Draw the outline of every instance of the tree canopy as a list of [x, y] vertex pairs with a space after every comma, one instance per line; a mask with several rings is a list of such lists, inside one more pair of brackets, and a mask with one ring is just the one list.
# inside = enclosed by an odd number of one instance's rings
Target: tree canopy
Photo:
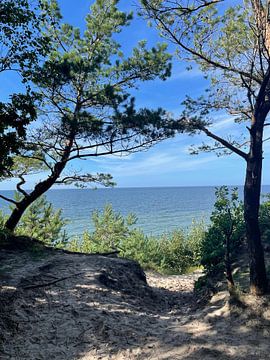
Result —
[[48, 4], [40, 1], [32, 2], [25, 0], [2, 0], [0, 6], [0, 40], [1, 44], [0, 57], [0, 76], [2, 72], [12, 71], [21, 74], [17, 81], [25, 84], [25, 93], [10, 93], [10, 100], [6, 102], [0, 102], [0, 145], [1, 149], [0, 162], [0, 174], [5, 173], [7, 176], [7, 171], [12, 164], [12, 154], [17, 153], [19, 148], [23, 147], [23, 140], [25, 136], [25, 130], [27, 125], [36, 118], [36, 112], [35, 105], [36, 95], [32, 93], [27, 81], [31, 72], [40, 60], [49, 51], [49, 37], [42, 33], [43, 22], [48, 16]]
[[[15, 213], [20, 213], [33, 201], [55, 184], [71, 184], [84, 185], [95, 181], [109, 186], [112, 182], [110, 174], [94, 174], [72, 169], [69, 165], [73, 160], [116, 154], [121, 155], [147, 148], [154, 143], [174, 134], [172, 121], [164, 110], [136, 109], [134, 98], [130, 96], [130, 89], [136, 87], [140, 81], [152, 80], [158, 77], [164, 80], [170, 75], [170, 56], [166, 52], [166, 45], [158, 43], [156, 47], [148, 48], [145, 41], [141, 41], [129, 56], [125, 56], [114, 36], [130, 23], [132, 16], [117, 9], [117, 0], [98, 0], [92, 5], [89, 13], [86, 17], [86, 29], [83, 33], [78, 29], [68, 24], [62, 24], [58, 27], [48, 27], [48, 35], [52, 42], [52, 49], [49, 57], [37, 70], [31, 78], [41, 99], [40, 116], [41, 126], [32, 130], [27, 134], [26, 149], [15, 160], [12, 175], [19, 178], [17, 189], [24, 197], [20, 202], [8, 199], [16, 205]], [[34, 187], [33, 192], [27, 193], [22, 187], [26, 180], [25, 176], [39, 170], [49, 175]], [[7, 224], [9, 228], [13, 228], [15, 223], [12, 218]], [[55, 19], [58, 13], [57, 7], [55, 11]]]

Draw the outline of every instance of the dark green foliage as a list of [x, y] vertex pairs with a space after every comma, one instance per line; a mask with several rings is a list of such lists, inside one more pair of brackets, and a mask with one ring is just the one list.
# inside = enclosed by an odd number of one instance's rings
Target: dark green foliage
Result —
[[260, 227], [261, 231], [262, 239], [264, 243], [269, 245], [270, 243], [270, 194], [264, 196], [264, 201], [262, 204], [261, 203], [259, 216], [260, 220]]
[[205, 238], [202, 243], [201, 262], [207, 273], [214, 273], [224, 269], [224, 264], [226, 241], [227, 236], [230, 236], [231, 244], [231, 255], [235, 255], [236, 252], [244, 236], [245, 230], [243, 212], [243, 205], [241, 201], [239, 201], [238, 196], [237, 189], [229, 191], [228, 187], [224, 186], [216, 190], [216, 200], [212, 214], [210, 218], [211, 222], [210, 226], [206, 232]]
[[[67, 236], [63, 228], [67, 224], [67, 220], [63, 218], [61, 210], [54, 210], [52, 204], [47, 201], [45, 196], [42, 196], [33, 203], [27, 210], [22, 218], [20, 225], [17, 227], [15, 235], [20, 235], [29, 237], [40, 241], [47, 245], [57, 247], [61, 247], [65, 246], [68, 240]], [[6, 216], [2, 213], [0, 213], [0, 230], [4, 235], [4, 225], [6, 220]], [[17, 193], [15, 197], [17, 201], [21, 197]]]
[[11, 168], [13, 162], [11, 154], [18, 154], [19, 150], [24, 147], [24, 140], [26, 133], [26, 126], [36, 118], [36, 112], [34, 104], [34, 95], [30, 93], [28, 94], [14, 94], [12, 95], [9, 103], [4, 103], [0, 102], [0, 146], [1, 150], [0, 161], [0, 175], [10, 176], [7, 171]]
[[[40, 59], [40, 57], [45, 55], [49, 50], [49, 38], [41, 33], [42, 24], [46, 17], [44, 11], [45, 1], [43, 6], [40, 1], [16, 0], [2, 0], [0, 4], [0, 41], [1, 45], [0, 56], [0, 73], [5, 71], [14, 70], [20, 73], [19, 81], [26, 83], [34, 67]], [[36, 97], [27, 85], [26, 90], [26, 94], [11, 94], [9, 102], [0, 102], [0, 146], [1, 150], [0, 159], [0, 175], [10, 176], [8, 172], [12, 164], [12, 154], [17, 153], [19, 149], [24, 147], [25, 130], [27, 125], [36, 118], [35, 102]]]
[[170, 234], [162, 236], [159, 240], [159, 266], [162, 271], [166, 273], [184, 273], [187, 268], [194, 265], [192, 261], [192, 254], [189, 248], [189, 244], [186, 238], [184, 233], [180, 230], [176, 230]]
[[39, 56], [45, 55], [49, 49], [50, 39], [45, 34], [41, 33], [42, 25], [48, 15], [44, 12], [49, 10], [48, 4], [44, 1], [34, 0], [35, 1], [23, 0], [2, 0], [0, 4], [0, 37], [1, 47], [0, 68], [0, 72], [7, 70], [13, 69], [21, 71], [25, 70], [26, 71], [36, 64], [39, 59]]
[[[170, 115], [165, 110], [136, 109], [135, 101], [130, 92], [132, 88], [136, 88], [139, 82], [153, 80], [157, 78], [164, 80], [170, 75], [170, 62], [171, 56], [167, 53], [165, 44], [158, 44], [154, 47], [148, 47], [145, 41], [140, 41], [128, 56], [124, 55], [116, 36], [124, 27], [130, 24], [132, 16], [119, 10], [117, 0], [98, 0], [91, 5], [89, 12], [85, 18], [85, 32], [68, 24], [58, 24], [46, 28], [51, 41], [51, 51], [46, 60], [39, 62], [39, 66], [28, 75], [40, 93], [40, 126], [27, 134], [28, 148], [17, 157], [16, 164], [8, 174], [19, 179], [17, 188], [25, 197], [16, 206], [6, 223], [6, 228], [14, 231], [27, 207], [55, 184], [65, 184], [83, 186], [94, 182], [107, 186], [112, 186], [112, 177], [108, 174], [96, 174], [84, 173], [77, 160], [115, 154], [122, 155], [148, 148], [157, 142], [174, 135], [176, 130]], [[27, 183], [26, 175], [33, 173], [30, 159], [35, 162], [35, 173], [39, 170], [44, 176], [31, 192], [25, 193], [21, 187]], [[59, 10], [56, 5], [48, 8], [53, 18], [60, 19]], [[28, 158], [28, 167], [16, 166], [24, 162]], [[4, 199], [13, 203], [13, 199]], [[74, 163], [74, 168], [69, 164]]]
[[31, 237], [39, 240], [47, 245], [58, 247], [63, 247], [67, 242], [67, 236], [63, 228], [67, 221], [63, 219], [61, 210], [54, 210], [52, 204], [47, 201], [45, 196], [42, 196], [33, 203], [27, 210], [22, 218], [21, 222], [16, 231], [16, 235], [23, 235]]
[[[217, 197], [212, 214], [210, 218], [211, 222], [203, 241], [201, 251], [201, 263], [204, 267], [207, 273], [211, 274], [220, 272], [224, 270], [224, 261], [226, 240], [226, 236], [231, 233], [231, 254], [234, 261], [237, 257], [237, 252], [239, 251], [239, 247], [245, 240], [244, 210], [242, 201], [239, 201], [237, 189], [229, 191], [228, 187], [224, 186], [216, 190], [216, 197]], [[259, 218], [262, 237], [264, 243], [270, 243], [270, 206], [269, 195], [266, 195], [266, 200], [261, 205]]]
[[133, 259], [137, 261], [146, 269], [153, 269], [165, 273], [183, 273], [189, 268], [195, 266], [199, 266], [198, 259], [198, 250], [204, 234], [204, 226], [199, 224], [194, 226], [191, 231], [187, 234], [180, 230], [159, 237], [147, 236], [140, 230], [135, 228], [136, 222], [136, 216], [130, 214], [125, 218], [120, 214], [113, 211], [111, 205], [107, 205], [102, 213], [94, 212], [92, 217], [95, 230], [91, 232], [86, 231], [83, 235], [82, 239], [76, 238], [66, 245], [69, 250], [89, 253], [119, 251], [121, 256]]

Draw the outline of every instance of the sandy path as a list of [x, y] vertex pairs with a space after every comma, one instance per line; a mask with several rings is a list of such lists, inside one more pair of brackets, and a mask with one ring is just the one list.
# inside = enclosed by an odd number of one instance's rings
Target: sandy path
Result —
[[244, 316], [238, 313], [231, 313], [224, 304], [224, 294], [220, 294], [212, 299], [210, 306], [204, 309], [199, 306], [196, 298], [192, 291], [194, 280], [199, 275], [173, 276], [164, 276], [148, 273], [147, 279], [150, 286], [145, 284], [141, 271], [134, 263], [125, 260], [109, 258], [61, 254], [51, 255], [31, 260], [27, 254], [2, 254], [1, 262], [7, 267], [6, 277], [2, 276], [1, 298], [2, 319], [0, 326], [2, 343], [0, 359], [34, 360], [39, 359], [87, 359], [91, 360], [104, 359], [169, 359], [173, 360], [182, 359], [270, 359], [269, 325], [270, 321], [270, 312], [266, 309], [263, 319], [249, 313]]

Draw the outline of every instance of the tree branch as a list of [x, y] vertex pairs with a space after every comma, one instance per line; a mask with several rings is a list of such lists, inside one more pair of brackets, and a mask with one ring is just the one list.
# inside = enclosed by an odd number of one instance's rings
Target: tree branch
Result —
[[161, 25], [166, 32], [176, 44], [177, 44], [184, 50], [188, 53], [196, 57], [201, 60], [205, 61], [207, 64], [211, 65], [216, 68], [237, 74], [253, 80], [259, 84], [263, 83], [262, 82], [260, 78], [256, 77], [250, 73], [241, 70], [218, 62], [197, 51], [193, 48], [189, 47], [182, 42], [176, 35], [166, 24], [158, 14], [159, 10], [156, 9], [149, 4], [148, 1], [145, 1], [146, 6], [146, 10], [149, 9], [152, 13], [153, 18]]
[[222, 144], [222, 145], [230, 150], [240, 156], [246, 160], [248, 159], [248, 154], [241, 150], [237, 148], [233, 145], [224, 139], [214, 134], [204, 127], [203, 126], [200, 130], [204, 132], [208, 137], [210, 137], [215, 140]]
[[15, 200], [8, 198], [1, 194], [0, 193], [0, 198], [1, 198], [6, 201], [12, 203], [17, 206], [18, 202], [15, 201]]
[[16, 185], [17, 191], [24, 195], [26, 197], [28, 197], [29, 196], [27, 192], [23, 189], [20, 187], [25, 184], [26, 181], [25, 180], [22, 175], [20, 175], [18, 176], [21, 181]]
[[[20, 156], [23, 158], [31, 159], [40, 161], [41, 162], [45, 164], [48, 168], [48, 169], [52, 170], [52, 166], [50, 166], [48, 162], [43, 158], [39, 157], [32, 155], [34, 156], [22, 154]], [[23, 185], [22, 183], [21, 185]]]
[[70, 161], [75, 159], [79, 159], [91, 157], [95, 157], [109, 155], [120, 154], [134, 151], [135, 153], [136, 151], [136, 150], [148, 147], [154, 142], [152, 141], [158, 141], [156, 140], [150, 139], [152, 140], [147, 141], [142, 144], [139, 144], [135, 146], [134, 145], [129, 147], [116, 150], [110, 149], [112, 150], [105, 151], [101, 153], [82, 154], [78, 154], [71, 157], [67, 160]]
[[189, 14], [193, 12], [197, 11], [205, 7], [215, 4], [223, 2], [225, 0], [214, 0], [212, 1], [205, 1], [204, 3], [197, 6], [193, 8], [178, 6], [173, 7], [173, 6], [163, 10], [159, 10], [160, 13], [164, 13], [172, 11], [179, 11], [179, 10], [183, 13], [179, 16]]

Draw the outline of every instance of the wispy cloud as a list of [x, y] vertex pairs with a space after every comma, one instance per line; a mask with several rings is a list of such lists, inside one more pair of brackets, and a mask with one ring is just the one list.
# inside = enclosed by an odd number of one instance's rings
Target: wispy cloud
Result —
[[226, 117], [225, 119], [215, 122], [211, 127], [212, 130], [221, 130], [229, 128], [233, 125], [234, 125], [234, 118], [232, 117]]
[[191, 70], [184, 69], [178, 70], [173, 70], [172, 75], [167, 81], [171, 81], [169, 82], [175, 81], [191, 79], [199, 77], [201, 77], [201, 79], [204, 75], [202, 71], [199, 70], [201, 69], [195, 68]]
[[212, 155], [201, 158], [197, 158], [190, 156], [184, 156], [180, 154], [173, 153], [169, 152], [164, 152], [158, 151], [153, 154], [146, 156], [142, 159], [126, 163], [111, 164], [111, 163], [102, 164], [104, 170], [113, 173], [114, 176], [128, 177], [131, 176], [148, 175], [169, 173], [177, 171], [193, 171], [199, 169], [206, 164], [214, 161], [217, 159], [215, 155]]

